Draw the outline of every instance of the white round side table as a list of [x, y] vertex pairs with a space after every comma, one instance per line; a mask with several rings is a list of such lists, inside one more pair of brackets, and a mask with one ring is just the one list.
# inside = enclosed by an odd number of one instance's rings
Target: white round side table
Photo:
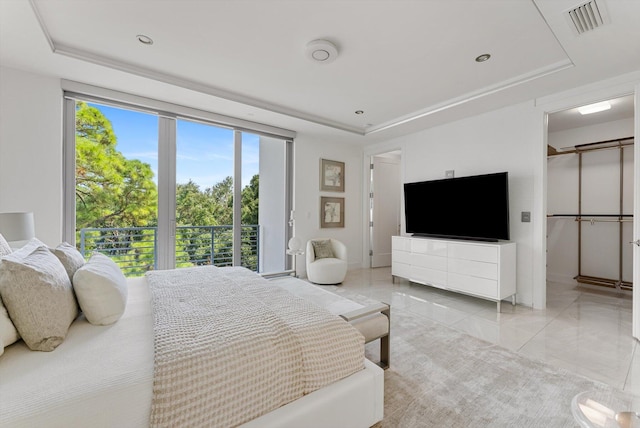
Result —
[[640, 428], [640, 397], [627, 393], [611, 391], [586, 391], [576, 395], [573, 399], [571, 405], [571, 409], [575, 420], [584, 428]]

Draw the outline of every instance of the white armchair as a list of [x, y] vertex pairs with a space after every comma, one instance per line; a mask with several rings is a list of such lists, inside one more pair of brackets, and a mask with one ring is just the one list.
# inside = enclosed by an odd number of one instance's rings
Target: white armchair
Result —
[[[347, 260], [347, 248], [343, 243], [337, 240], [324, 238], [324, 239], [317, 238], [308, 241], [306, 249], [306, 266], [307, 276], [310, 282], [327, 285], [341, 283], [344, 279], [346, 275], [348, 265]], [[314, 250], [314, 240], [317, 244]], [[319, 254], [316, 257], [316, 248]]]

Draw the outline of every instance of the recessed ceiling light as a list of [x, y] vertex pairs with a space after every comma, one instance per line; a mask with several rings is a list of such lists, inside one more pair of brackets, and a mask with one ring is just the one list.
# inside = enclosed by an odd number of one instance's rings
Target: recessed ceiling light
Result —
[[332, 43], [326, 40], [315, 40], [308, 43], [306, 47], [306, 56], [313, 61], [326, 64], [332, 62], [337, 58], [338, 52], [337, 47]]
[[364, 111], [362, 110], [357, 110], [356, 109], [355, 114], [360, 115], [364, 114]]
[[136, 37], [139, 42], [145, 45], [151, 45], [154, 43], [152, 39], [148, 36], [141, 34], [140, 34], [136, 36]]
[[584, 106], [578, 108], [578, 111], [583, 115], [595, 113], [611, 109], [611, 104], [607, 101], [603, 101], [605, 102], [601, 102]]
[[491, 56], [490, 54], [482, 54], [475, 58], [475, 61], [480, 63], [488, 60], [492, 57]]

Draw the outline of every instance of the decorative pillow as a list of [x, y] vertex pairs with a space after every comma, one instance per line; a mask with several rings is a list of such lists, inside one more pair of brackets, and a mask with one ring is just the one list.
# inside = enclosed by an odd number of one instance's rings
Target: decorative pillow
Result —
[[81, 309], [90, 323], [96, 325], [107, 325], [115, 323], [122, 315], [125, 309], [128, 293], [126, 279], [117, 264], [108, 257], [99, 253], [94, 253], [86, 264], [76, 271], [73, 280], [73, 286]]
[[12, 250], [8, 243], [5, 239], [1, 233], [0, 235], [0, 257], [7, 255], [12, 253]]
[[78, 307], [69, 278], [62, 264], [43, 243], [36, 239], [33, 239], [22, 248], [3, 258], [0, 267], [0, 294], [11, 319], [20, 335], [31, 350], [52, 351], [63, 341], [66, 336], [69, 326], [78, 315]]
[[54, 249], [52, 251], [61, 262], [65, 269], [68, 275], [71, 282], [76, 271], [85, 264], [85, 260], [81, 253], [73, 246], [65, 242], [63, 242]]
[[8, 346], [15, 342], [19, 339], [19, 335], [14, 325], [9, 317], [8, 313], [2, 302], [0, 298], [0, 357], [4, 351], [4, 347]]
[[312, 241], [312, 245], [314, 250], [315, 257], [316, 259], [327, 258], [335, 258], [333, 251], [332, 245], [330, 240], [319, 240], [317, 241]]
[[[15, 327], [9, 317], [7, 311], [2, 302], [0, 297], [0, 355], [2, 355], [5, 347], [13, 343], [18, 340], [19, 336]], [[2, 234], [0, 234], [0, 257], [13, 253], [12, 250]]]

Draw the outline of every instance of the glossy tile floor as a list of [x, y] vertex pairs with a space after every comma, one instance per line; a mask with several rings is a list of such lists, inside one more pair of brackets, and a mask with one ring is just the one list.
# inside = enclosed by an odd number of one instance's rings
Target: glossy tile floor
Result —
[[496, 303], [397, 279], [393, 284], [389, 268], [350, 270], [342, 286], [327, 286], [330, 290], [357, 300], [358, 296], [391, 303], [392, 312], [407, 311], [528, 356], [608, 384], [617, 388], [640, 395], [640, 352], [637, 341], [631, 337], [632, 300], [629, 292], [620, 293], [613, 290], [599, 290], [592, 287], [553, 283], [547, 283], [547, 310], [537, 310], [518, 305], [514, 307], [506, 301], [502, 302], [501, 313], [496, 312]]

